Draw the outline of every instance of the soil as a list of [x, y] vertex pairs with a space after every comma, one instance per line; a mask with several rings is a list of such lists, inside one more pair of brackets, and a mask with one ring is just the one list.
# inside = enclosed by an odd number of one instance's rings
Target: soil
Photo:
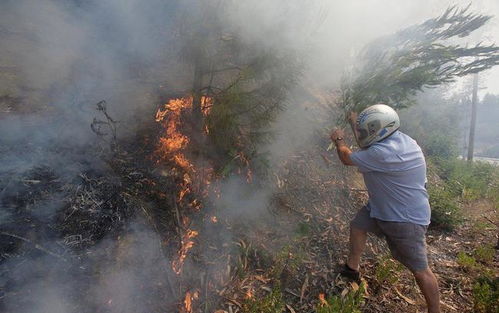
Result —
[[[126, 144], [107, 161], [108, 170], [100, 173], [83, 173], [69, 183], [62, 184], [56, 173], [45, 167], [29, 170], [24, 176], [16, 178], [4, 176], [1, 185], [4, 191], [17, 183], [16, 192], [2, 199], [11, 211], [10, 222], [2, 224], [0, 271], [0, 311], [25, 311], [37, 304], [35, 296], [40, 296], [40, 282], [62, 294], [65, 312], [276, 312], [255, 309], [255, 303], [262, 304], [276, 290], [283, 296], [279, 298], [287, 312], [314, 312], [322, 296], [340, 295], [353, 287], [350, 283], [340, 278], [338, 273], [348, 250], [349, 221], [368, 198], [360, 174], [353, 168], [342, 166], [334, 154], [326, 152], [327, 143], [325, 138], [315, 143], [314, 148], [295, 154], [270, 171], [270, 185], [248, 187], [246, 194], [266, 194], [265, 207], [231, 208], [225, 211], [217, 205], [217, 198], [205, 198], [202, 210], [193, 208], [189, 196], [181, 202], [174, 201], [183, 174], [167, 164], [158, 165], [150, 159], [151, 148], [134, 142]], [[466, 221], [450, 234], [430, 228], [427, 239], [431, 267], [439, 279], [443, 312], [473, 312], [472, 286], [475, 275], [456, 262], [458, 252], [471, 253], [480, 246], [497, 244], [498, 210], [485, 200], [466, 204]], [[362, 312], [426, 312], [424, 301], [409, 271], [394, 266], [381, 282], [377, 271], [379, 267], [390, 262], [385, 241], [371, 237], [362, 264], [362, 275], [368, 291], [363, 296]], [[180, 274], [175, 274], [170, 267], [184, 241], [186, 219], [189, 227], [200, 233], [194, 239]], [[59, 208], [48, 216], [37, 216], [33, 210], [35, 204], [50, 198], [58, 194]], [[481, 265], [499, 274], [498, 254], [496, 249], [493, 261]], [[155, 142], [153, 138], [139, 138], [140, 142]], [[244, 199], [237, 199], [235, 203], [244, 206]], [[186, 302], [191, 302], [192, 308], [186, 308]]]

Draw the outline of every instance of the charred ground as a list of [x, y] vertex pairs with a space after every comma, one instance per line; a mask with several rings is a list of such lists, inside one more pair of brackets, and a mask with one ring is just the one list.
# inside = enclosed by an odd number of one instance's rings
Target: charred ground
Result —
[[[2, 173], [2, 206], [7, 208], [8, 217], [1, 225], [2, 272], [1, 298], [3, 311], [33, 311], [41, 296], [47, 298], [48, 308], [56, 307], [65, 311], [98, 312], [132, 311], [137, 312], [212, 312], [219, 310], [230, 312], [312, 312], [320, 305], [322, 296], [345, 295], [353, 287], [338, 277], [338, 270], [347, 250], [348, 222], [365, 200], [367, 196], [359, 174], [340, 165], [335, 156], [325, 152], [328, 137], [318, 132], [312, 148], [294, 154], [271, 171], [270, 180], [263, 188], [272, 188], [269, 204], [256, 215], [233, 208], [222, 210], [215, 205], [218, 200], [190, 193], [180, 202], [177, 196], [184, 183], [184, 171], [173, 163], [159, 162], [153, 157], [162, 130], [157, 123], [152, 122], [131, 138], [119, 141], [110, 153], [103, 155], [97, 146], [93, 147], [101, 161], [97, 167], [84, 166], [85, 170], [70, 177], [47, 165], [30, 168], [15, 177], [10, 173]], [[468, 216], [467, 222], [451, 234], [434, 228], [429, 235], [429, 248], [432, 266], [440, 279], [444, 306], [447, 311], [471, 312], [472, 303], [470, 269], [455, 261], [459, 252], [471, 252], [483, 242], [494, 242], [496, 233], [490, 223], [476, 231], [477, 222], [494, 220], [493, 208], [490, 203], [482, 203], [483, 215]], [[364, 276], [367, 289], [359, 306], [366, 312], [415, 312], [423, 310], [424, 303], [410, 274], [385, 257], [388, 251], [381, 240], [372, 237], [364, 263]], [[188, 240], [193, 246], [188, 249], [180, 273], [176, 274], [172, 265]], [[243, 197], [260, 192], [262, 185], [249, 183]], [[186, 238], [187, 227], [199, 233], [194, 238]], [[190, 205], [195, 198], [202, 203], [201, 209]], [[48, 211], [39, 209], [48, 205], [54, 209]], [[498, 265], [496, 255], [490, 266]]]

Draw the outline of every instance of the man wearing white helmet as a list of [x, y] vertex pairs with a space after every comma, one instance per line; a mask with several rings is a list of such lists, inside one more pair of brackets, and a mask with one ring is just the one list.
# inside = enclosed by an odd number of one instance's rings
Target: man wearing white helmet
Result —
[[350, 122], [358, 144], [361, 150], [352, 153], [344, 141], [344, 131], [336, 129], [330, 136], [336, 146], [338, 155], [343, 164], [357, 167], [363, 175], [369, 196], [368, 204], [360, 209], [350, 226], [350, 252], [342, 275], [359, 280], [359, 264], [361, 255], [365, 248], [368, 231], [380, 237], [385, 237], [393, 257], [406, 266], [413, 274], [426, 300], [429, 313], [440, 313], [438, 282], [428, 265], [425, 236], [430, 220], [430, 207], [425, 186], [426, 180], [426, 165], [424, 155], [415, 140], [398, 130], [401, 124], [398, 115], [389, 105], [377, 104], [364, 109], [357, 118], [354, 113], [350, 117]]

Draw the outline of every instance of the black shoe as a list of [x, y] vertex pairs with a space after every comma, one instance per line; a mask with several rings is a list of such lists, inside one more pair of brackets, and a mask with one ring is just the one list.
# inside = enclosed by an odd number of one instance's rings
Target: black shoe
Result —
[[346, 264], [345, 263], [343, 267], [340, 271], [340, 275], [345, 278], [358, 282], [360, 281], [360, 272], [356, 270], [352, 269]]

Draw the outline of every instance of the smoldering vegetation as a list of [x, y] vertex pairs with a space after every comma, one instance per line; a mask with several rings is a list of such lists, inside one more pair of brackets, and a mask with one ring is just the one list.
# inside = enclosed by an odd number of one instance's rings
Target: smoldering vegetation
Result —
[[[160, 184], [152, 193], [172, 195], [178, 189], [176, 178], [164, 178], [156, 174], [146, 177], [144, 168], [152, 166], [151, 156], [154, 143], [135, 142], [148, 139], [136, 135], [142, 132], [161, 131], [154, 121], [154, 112], [167, 98], [188, 93], [193, 69], [182, 59], [182, 22], [178, 17], [187, 18], [197, 25], [202, 16], [200, 3], [120, 1], [3, 1], [0, 26], [2, 45], [1, 63], [2, 95], [0, 184], [2, 265], [0, 286], [2, 312], [146, 312], [172, 310], [183, 297], [172, 286], [178, 282], [170, 267], [178, 244], [165, 253], [165, 244], [176, 235], [174, 223], [182, 217], [172, 215], [172, 201], [136, 194], [145, 192], [151, 178]], [[240, 212], [250, 212], [257, 220], [269, 201], [269, 194], [248, 198], [247, 205], [236, 208]], [[246, 26], [246, 38], [258, 45], [260, 35]], [[236, 201], [226, 201], [224, 210], [240, 219], [242, 214], [232, 213]], [[106, 101], [106, 117], [96, 104]], [[193, 278], [201, 269], [188, 265]], [[233, 15], [234, 19], [225, 23], [240, 23], [239, 18]], [[227, 192], [237, 191], [238, 181]], [[241, 10], [238, 17], [249, 19]], [[120, 140], [120, 151], [115, 147], [116, 140]], [[267, 16], [266, 24], [272, 23], [272, 16]], [[214, 230], [209, 237], [218, 238]], [[232, 238], [227, 232], [224, 242]], [[126, 151], [136, 154], [132, 158]]]
[[[338, 243], [328, 240], [328, 236], [340, 236], [344, 229], [333, 224], [348, 218], [352, 192], [341, 189], [344, 172], [333, 171], [330, 158], [325, 152], [330, 123], [343, 118], [337, 107], [337, 94], [328, 86], [336, 86], [359, 47], [376, 36], [392, 33], [396, 24], [371, 26], [368, 31], [352, 22], [363, 4], [313, 2], [304, 8], [302, 1], [273, 1], [268, 3], [199, 1], [79, 0], [4, 1], [0, 4], [0, 290], [0, 312], [193, 312], [186, 302], [196, 302], [196, 311], [216, 309], [220, 303], [244, 311], [244, 299], [237, 297], [241, 290], [251, 290], [241, 277], [244, 270], [266, 283], [259, 268], [271, 268], [273, 257], [282, 270], [276, 275], [296, 290], [304, 288], [293, 262], [295, 257], [286, 249], [298, 227], [305, 234], [310, 226], [322, 233], [309, 240], [318, 244], [306, 252], [329, 263], [326, 278], [333, 279], [332, 263], [342, 257]], [[158, 141], [167, 128], [155, 121], [156, 110], [171, 99], [191, 95], [199, 61], [204, 61], [203, 90], [222, 105], [212, 106], [213, 117], [241, 114], [233, 107], [251, 111], [253, 103], [261, 104], [261, 110], [245, 115], [232, 127], [223, 128], [232, 120], [212, 119], [207, 128], [221, 140], [189, 138], [196, 143], [208, 140], [215, 146], [188, 147], [185, 153], [197, 170], [182, 169], [170, 157], [160, 162], [155, 155]], [[330, 188], [334, 188], [321, 205], [336, 206], [335, 220], [325, 215], [316, 199]], [[180, 130], [191, 136], [193, 124], [187, 109], [180, 115]], [[309, 279], [314, 288], [333, 288], [326, 279]], [[258, 177], [259, 169], [248, 166], [250, 157], [262, 159], [262, 178]], [[253, 122], [268, 116], [268, 122], [253, 128], [261, 132], [261, 139], [252, 133]], [[223, 145], [234, 138], [250, 138], [242, 143], [234, 139], [237, 153]], [[401, 17], [415, 6], [408, 1], [401, 6]], [[261, 252], [250, 242], [261, 235]], [[318, 215], [312, 217], [304, 208], [311, 204]], [[299, 300], [317, 295], [303, 291]], [[292, 217], [283, 219], [278, 212], [291, 212]], [[206, 166], [220, 177], [201, 180], [212, 175]], [[318, 265], [309, 263], [308, 268], [318, 272]], [[428, 13], [420, 11], [415, 22]], [[264, 238], [280, 238], [278, 244]], [[215, 186], [207, 195], [204, 187]], [[376, 11], [387, 14], [384, 6]]]
[[[93, 122], [107, 119], [96, 106], [99, 101], [108, 100], [110, 113], [119, 125], [118, 137], [125, 138], [136, 131], [144, 120], [149, 119], [162, 93], [160, 82], [165, 83], [169, 67], [176, 64], [160, 61], [176, 53], [169, 44], [173, 37], [170, 25], [176, 4], [152, 3], [143, 5], [137, 1], [5, 1], [1, 3], [0, 33], [2, 45], [1, 62], [2, 94], [8, 94], [1, 101], [0, 175], [1, 239], [1, 312], [87, 312], [106, 311], [123, 312], [154, 311], [163, 304], [153, 299], [165, 297], [164, 307], [170, 304], [171, 295], [164, 269], [169, 263], [161, 249], [160, 240], [148, 224], [137, 220], [135, 212], [141, 209], [126, 192], [120, 177], [109, 163], [113, 154], [110, 148], [111, 129], [102, 123], [100, 136], [92, 129]], [[177, 75], [173, 81], [178, 83], [183, 75]]]

